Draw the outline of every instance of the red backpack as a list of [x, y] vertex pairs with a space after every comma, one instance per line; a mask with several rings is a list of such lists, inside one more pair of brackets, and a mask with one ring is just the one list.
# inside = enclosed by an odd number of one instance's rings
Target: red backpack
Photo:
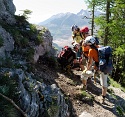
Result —
[[57, 61], [62, 65], [60, 66], [66, 67], [68, 65], [72, 64], [74, 59], [75, 54], [72, 49], [72, 48], [68, 46], [64, 46], [60, 52], [57, 57]]

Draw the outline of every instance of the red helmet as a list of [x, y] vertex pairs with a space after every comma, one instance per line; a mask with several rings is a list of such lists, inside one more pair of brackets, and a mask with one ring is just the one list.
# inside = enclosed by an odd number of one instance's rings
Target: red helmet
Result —
[[82, 28], [81, 28], [80, 32], [84, 33], [88, 33], [89, 32], [89, 28], [86, 26]]

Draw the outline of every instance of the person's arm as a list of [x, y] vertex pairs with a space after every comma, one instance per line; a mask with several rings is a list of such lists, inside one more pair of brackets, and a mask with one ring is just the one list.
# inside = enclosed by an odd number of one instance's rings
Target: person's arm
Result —
[[75, 37], [75, 33], [73, 32], [72, 32], [72, 37], [73, 41]]
[[87, 68], [87, 70], [91, 70], [90, 69], [93, 63], [93, 58], [92, 57], [88, 57]]
[[85, 70], [90, 70], [93, 64], [93, 56], [94, 52], [93, 54], [93, 49], [89, 49], [88, 58], [87, 65], [87, 69]]

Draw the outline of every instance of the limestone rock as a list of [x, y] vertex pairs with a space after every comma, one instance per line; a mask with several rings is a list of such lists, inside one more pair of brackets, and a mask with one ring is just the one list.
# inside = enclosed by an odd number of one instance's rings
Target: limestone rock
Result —
[[3, 57], [5, 56], [5, 52], [9, 52], [13, 50], [14, 48], [14, 40], [12, 36], [4, 29], [0, 26], [0, 35], [4, 42], [2, 47], [0, 49], [0, 56]]

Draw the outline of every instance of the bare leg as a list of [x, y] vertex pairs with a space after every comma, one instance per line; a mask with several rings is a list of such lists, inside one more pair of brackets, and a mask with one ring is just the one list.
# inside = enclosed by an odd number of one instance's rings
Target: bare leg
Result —
[[101, 72], [100, 77], [100, 82], [102, 86], [102, 96], [103, 100], [102, 101], [104, 102], [107, 91], [107, 85], [108, 87], [107, 83], [107, 79], [108, 75], [103, 73], [104, 72]]
[[87, 80], [82, 80], [83, 87], [86, 91], [87, 87]]
[[107, 88], [108, 87], [102, 87], [102, 96], [106, 96]]
[[87, 80], [82, 80], [83, 85], [86, 85], [87, 84]]

